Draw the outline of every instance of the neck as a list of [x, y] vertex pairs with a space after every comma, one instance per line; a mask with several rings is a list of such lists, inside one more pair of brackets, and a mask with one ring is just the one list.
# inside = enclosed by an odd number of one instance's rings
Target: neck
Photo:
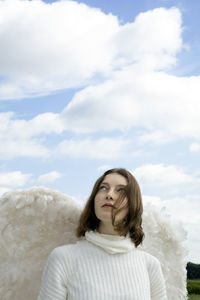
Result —
[[101, 222], [97, 230], [98, 232], [102, 234], [114, 235], [118, 235], [120, 234], [116, 231], [114, 229], [111, 223], [110, 226]]

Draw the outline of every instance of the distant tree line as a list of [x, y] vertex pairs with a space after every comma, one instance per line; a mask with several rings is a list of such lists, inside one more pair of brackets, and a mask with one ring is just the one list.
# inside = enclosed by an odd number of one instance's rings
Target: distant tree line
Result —
[[187, 273], [187, 279], [200, 279], [200, 264], [196, 264], [189, 262], [188, 262], [186, 267]]

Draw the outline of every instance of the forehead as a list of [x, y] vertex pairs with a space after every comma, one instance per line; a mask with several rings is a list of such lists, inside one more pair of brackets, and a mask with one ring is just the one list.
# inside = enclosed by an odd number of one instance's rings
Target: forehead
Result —
[[101, 182], [104, 183], [108, 183], [110, 185], [126, 185], [128, 184], [127, 179], [123, 176], [117, 173], [112, 173], [110, 174], [109, 174], [105, 176], [103, 181]]

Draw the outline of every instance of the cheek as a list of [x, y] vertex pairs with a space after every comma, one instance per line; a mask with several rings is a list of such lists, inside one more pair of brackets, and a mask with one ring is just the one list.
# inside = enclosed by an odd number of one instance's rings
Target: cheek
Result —
[[103, 196], [102, 198], [102, 193], [98, 192], [95, 197], [94, 199], [94, 203], [97, 205], [99, 205], [99, 204], [102, 200]]

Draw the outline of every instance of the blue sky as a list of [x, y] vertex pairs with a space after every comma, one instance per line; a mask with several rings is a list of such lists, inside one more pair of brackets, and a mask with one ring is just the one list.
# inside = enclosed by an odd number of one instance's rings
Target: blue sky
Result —
[[24, 189], [33, 186], [43, 186], [54, 189], [76, 198], [83, 203], [87, 198], [96, 179], [107, 169], [113, 167], [125, 167], [134, 174], [141, 186], [144, 202], [150, 202], [159, 207], [165, 207], [173, 219], [182, 221], [188, 233], [189, 261], [199, 262], [200, 239], [196, 235], [200, 222], [198, 211], [200, 198], [200, 168], [199, 164], [200, 152], [200, 70], [199, 54], [200, 50], [199, 27], [200, 23], [198, 14], [200, 7], [199, 1], [91, 1], [15, 1], [2, 0], [0, 4], [0, 42], [1, 46], [0, 67], [0, 194], [12, 189]]

